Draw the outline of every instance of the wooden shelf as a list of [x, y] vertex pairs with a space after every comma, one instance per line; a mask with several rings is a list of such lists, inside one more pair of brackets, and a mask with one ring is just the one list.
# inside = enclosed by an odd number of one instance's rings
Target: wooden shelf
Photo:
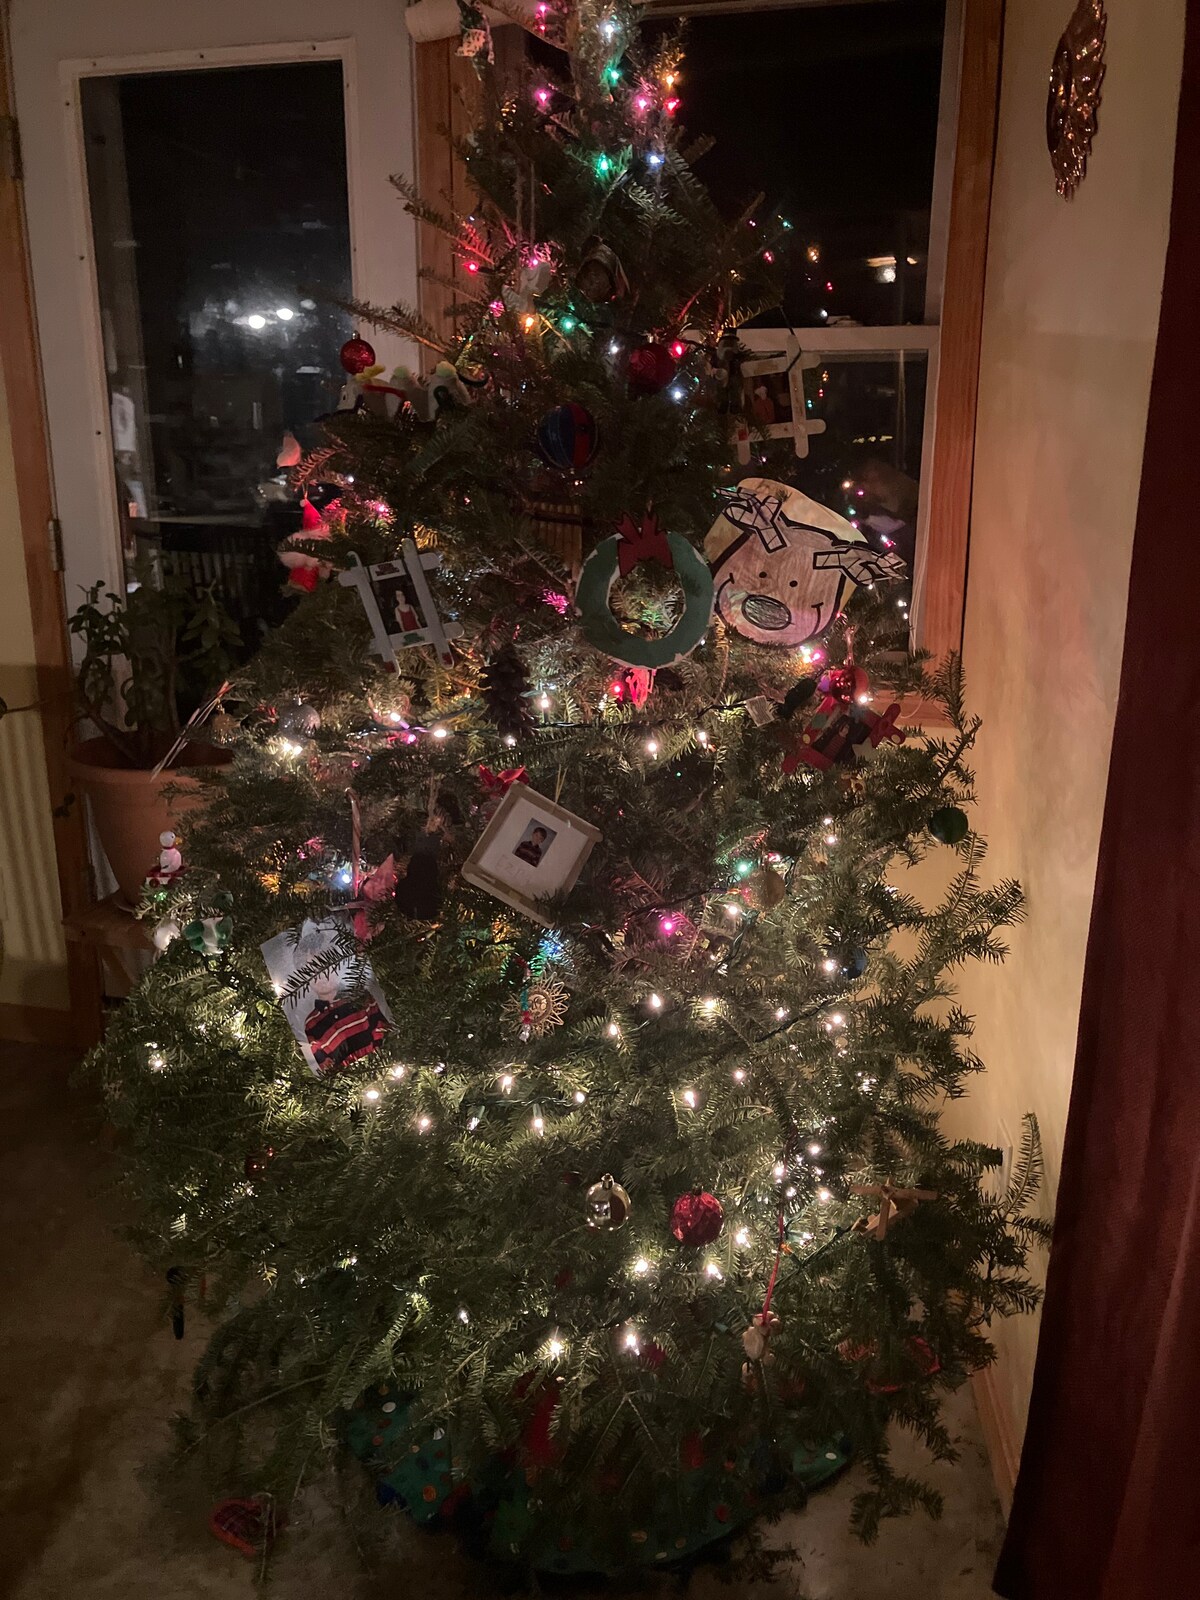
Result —
[[153, 945], [144, 920], [140, 920], [122, 902], [117, 892], [107, 898], [70, 913], [64, 918], [63, 926], [68, 940], [114, 949], [150, 951]]
[[90, 904], [68, 914], [62, 923], [68, 943], [91, 948], [95, 952], [105, 992], [113, 997], [123, 998], [127, 996], [148, 967], [154, 947], [145, 920], [139, 919], [122, 902], [117, 892], [102, 901]]

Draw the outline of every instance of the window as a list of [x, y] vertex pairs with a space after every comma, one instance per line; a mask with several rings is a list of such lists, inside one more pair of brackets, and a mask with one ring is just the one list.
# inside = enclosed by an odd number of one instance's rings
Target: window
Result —
[[[712, 132], [720, 142], [699, 170], [731, 211], [759, 190], [790, 205], [792, 226], [808, 230], [802, 259], [788, 284], [782, 315], [744, 328], [741, 339], [758, 355], [791, 349], [804, 360], [805, 414], [817, 424], [792, 476], [798, 487], [858, 520], [869, 538], [911, 560], [911, 583], [896, 596], [912, 643], [936, 656], [961, 648], [979, 353], [1004, 0], [649, 0], [650, 26], [686, 17], [690, 29], [682, 81], [683, 119], [690, 133]], [[469, 192], [437, 129], [462, 119], [456, 85], [470, 94], [471, 76], [450, 38], [416, 47], [421, 188], [469, 208]], [[446, 320], [444, 293], [427, 285], [421, 300], [433, 321]], [[437, 237], [423, 243], [425, 263], [448, 270]]]
[[349, 332], [349, 320], [333, 302], [350, 294], [350, 252], [341, 61], [329, 60], [187, 71], [185, 95], [177, 71], [90, 76], [80, 82], [80, 101], [119, 519], [126, 562], [150, 548], [196, 584], [214, 583], [253, 645], [255, 632], [279, 607], [280, 578], [273, 548], [298, 515], [276, 460], [286, 433], [312, 443], [312, 419], [337, 404], [336, 353]]
[[901, 555], [911, 579], [894, 590], [899, 638], [910, 628], [915, 574], [925, 575], [934, 451], [933, 425], [955, 141], [952, 136], [961, 43], [961, 12], [951, 0], [875, 0], [871, 3], [801, 3], [770, 10], [702, 2], [686, 6], [687, 46], [680, 89], [687, 131], [717, 141], [698, 169], [727, 215], [763, 191], [796, 233], [781, 306], [742, 329], [741, 340], [759, 355], [779, 354], [802, 367], [807, 431], [789, 478], [797, 487], [852, 520], [876, 548]]

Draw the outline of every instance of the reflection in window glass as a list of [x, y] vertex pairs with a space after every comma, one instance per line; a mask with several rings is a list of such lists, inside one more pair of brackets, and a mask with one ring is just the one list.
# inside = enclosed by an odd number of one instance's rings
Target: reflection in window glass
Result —
[[[804, 357], [805, 411], [810, 421], [825, 422], [824, 431], [809, 435], [807, 456], [785, 461], [782, 475], [805, 493], [854, 522], [875, 549], [898, 554], [912, 575], [915, 558], [928, 362], [925, 352], [843, 353]], [[893, 587], [898, 610], [905, 614], [911, 597], [911, 583]], [[753, 461], [749, 471], [764, 471], [762, 461]], [[773, 452], [770, 461], [779, 468], [781, 458]]]
[[337, 355], [350, 321], [331, 301], [350, 294], [350, 255], [341, 62], [332, 61], [89, 78], [81, 86], [89, 190], [118, 494], [127, 557], [148, 539], [197, 582], [212, 581], [243, 624], [255, 623], [280, 588], [273, 546], [294, 525], [295, 503], [275, 462], [286, 432], [309, 443], [313, 418], [334, 407], [338, 389]]
[[734, 214], [760, 191], [794, 226], [800, 244], [790, 265], [783, 310], [759, 319], [761, 325], [825, 326], [848, 320], [876, 326], [923, 322], [945, 15], [945, 0], [896, 0], [866, 4], [859, 2], [689, 16], [686, 25], [680, 119], [692, 136], [711, 135], [717, 142], [697, 168], [724, 212]]

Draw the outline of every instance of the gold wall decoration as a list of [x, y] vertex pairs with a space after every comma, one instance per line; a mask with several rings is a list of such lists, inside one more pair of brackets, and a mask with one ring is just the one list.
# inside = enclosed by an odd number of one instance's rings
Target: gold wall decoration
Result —
[[1107, 20], [1103, 0], [1080, 0], [1058, 44], [1051, 70], [1046, 115], [1047, 140], [1059, 194], [1070, 200], [1083, 179], [1096, 130], [1101, 91], [1106, 68], [1104, 59]]

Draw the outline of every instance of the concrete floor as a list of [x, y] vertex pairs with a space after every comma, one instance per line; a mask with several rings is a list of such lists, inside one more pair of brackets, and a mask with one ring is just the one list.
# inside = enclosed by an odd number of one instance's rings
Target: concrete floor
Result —
[[[255, 1564], [217, 1543], [205, 1528], [209, 1500], [197, 1485], [166, 1508], [143, 1470], [167, 1445], [169, 1416], [184, 1400], [201, 1330], [176, 1343], [160, 1318], [160, 1287], [112, 1230], [120, 1219], [105, 1187], [109, 1166], [89, 1097], [68, 1088], [69, 1061], [36, 1048], [0, 1045], [0, 1535], [0, 1597], [16, 1600], [249, 1600], [255, 1591]], [[862, 1547], [846, 1531], [854, 1472], [774, 1529], [773, 1537], [802, 1553], [777, 1584], [760, 1592], [784, 1600], [985, 1600], [1002, 1526], [972, 1401], [966, 1389], [951, 1402], [950, 1425], [961, 1441], [961, 1461], [928, 1473], [946, 1497], [947, 1513], [939, 1524], [920, 1516], [887, 1525], [874, 1547]], [[427, 1600], [465, 1600], [493, 1593], [487, 1574], [456, 1555], [448, 1540], [417, 1534], [396, 1514], [386, 1524], [383, 1564], [367, 1572], [344, 1521], [328, 1501], [314, 1495], [281, 1544], [271, 1575], [275, 1600], [298, 1600], [322, 1592], [339, 1600], [388, 1600], [408, 1590]], [[699, 1570], [690, 1581], [687, 1600], [737, 1600], [755, 1589], [722, 1586], [716, 1572]]]

